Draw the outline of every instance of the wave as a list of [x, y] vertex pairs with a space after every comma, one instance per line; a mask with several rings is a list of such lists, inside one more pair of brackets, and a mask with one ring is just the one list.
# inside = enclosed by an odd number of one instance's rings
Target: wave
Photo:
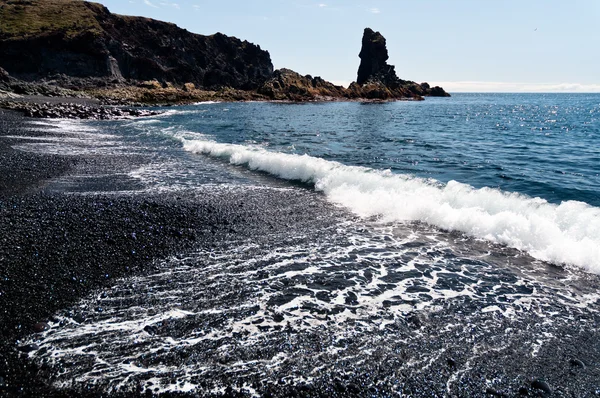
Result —
[[200, 105], [204, 105], [217, 104], [221, 103], [221, 101], [212, 101], [208, 100], [210, 101], [205, 101], [197, 102], [190, 105], [192, 105], [196, 106]]
[[573, 264], [600, 275], [600, 209], [582, 202], [567, 201], [557, 205], [540, 198], [533, 198], [516, 193], [510, 193], [491, 188], [478, 189], [456, 181], [451, 181], [446, 184], [405, 175], [392, 174], [389, 170], [377, 170], [356, 166], [351, 166], [310, 156], [270, 152], [261, 148], [230, 144], [224, 144], [203, 140], [188, 140], [182, 138], [184, 149], [191, 152], [221, 158], [233, 164], [268, 173], [279, 178], [313, 184], [316, 190], [323, 192], [329, 200], [346, 207], [361, 216], [379, 216], [385, 221], [421, 221], [444, 229], [459, 231], [474, 237], [504, 244], [527, 252], [537, 259], [560, 264]]

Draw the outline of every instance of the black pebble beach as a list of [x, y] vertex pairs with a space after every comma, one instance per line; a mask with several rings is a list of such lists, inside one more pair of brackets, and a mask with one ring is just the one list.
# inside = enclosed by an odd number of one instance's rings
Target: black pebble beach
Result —
[[[19, 139], [2, 137], [0, 143], [0, 275], [0, 396], [81, 396], [85, 391], [57, 391], [49, 385], [49, 376], [44, 373], [44, 368], [28, 363], [22, 354], [30, 348], [20, 343], [21, 338], [36, 331], [58, 310], [74, 304], [80, 298], [94, 290], [108, 285], [116, 278], [147, 272], [155, 260], [180, 252], [193, 245], [226, 238], [237, 224], [239, 230], [245, 225], [248, 217], [255, 217], [251, 211], [244, 212], [240, 204], [233, 200], [225, 202], [218, 198], [191, 198], [167, 195], [71, 195], [44, 190], [46, 181], [67, 173], [80, 162], [87, 162], [83, 156], [70, 156], [40, 155], [15, 150], [10, 147]], [[17, 134], [24, 117], [15, 112], [0, 109], [0, 136]]]
[[[202, 193], [202, 191], [146, 192], [118, 173], [144, 164], [144, 157], [116, 156], [107, 161], [100, 156], [39, 154], [13, 149], [27, 137], [31, 140], [38, 132], [24, 128], [26, 118], [13, 111], [0, 110], [0, 335], [0, 397], [152, 396], [157, 390], [128, 389], [115, 393], [97, 385], [81, 383], [59, 388], [53, 384], [57, 369], [44, 360], [32, 361], [27, 356], [41, 349], [30, 336], [44, 333], [62, 321], [55, 315], [74, 308], [80, 300], [94, 293], [111, 295], [109, 288], [125, 278], [161, 273], [160, 260], [181, 257], [200, 248], [227, 252], [240, 242], [252, 242], [256, 248], [247, 253], [253, 261], [255, 253], [275, 251], [288, 240], [302, 246], [324, 240], [348, 214], [344, 210], [329, 204], [312, 189], [296, 189]], [[456, 301], [430, 317], [416, 312], [384, 328], [336, 341], [320, 328], [307, 333], [283, 323], [284, 317], [278, 312], [271, 319], [277, 324], [269, 338], [250, 344], [248, 348], [232, 349], [226, 365], [252, 355], [274, 358], [287, 346], [282, 342], [297, 341], [288, 354], [296, 356], [296, 362], [272, 375], [272, 380], [246, 379], [263, 396], [391, 396], [402, 382], [403, 391], [410, 396], [450, 396], [448, 384], [460, 377], [452, 388], [453, 396], [477, 397], [496, 396], [592, 397], [600, 395], [600, 347], [595, 330], [580, 325], [597, 325], [598, 315], [594, 312], [580, 314], [555, 306], [563, 318], [574, 319], [551, 330], [558, 337], [544, 344], [535, 357], [530, 355], [531, 340], [544, 335], [547, 329], [536, 317], [526, 315], [518, 321], [519, 328], [488, 311], [466, 331], [454, 333], [448, 325], [468, 323], [469, 309], [480, 304]], [[324, 344], [340, 345], [359, 357], [373, 347], [376, 359], [356, 362], [343, 359], [324, 364], [332, 367], [308, 384], [284, 381], [285, 376], [315, 367], [308, 359], [320, 360]], [[248, 396], [227, 366], [217, 364], [192, 396]], [[202, 322], [173, 319], [139, 328], [149, 336], [172, 335], [204, 327], [218, 331], [222, 320], [215, 319], [213, 327]], [[279, 286], [269, 280], [268, 270], [251, 266], [246, 277], [267, 289], [281, 289], [282, 294], [269, 301], [274, 308], [293, 299], [297, 289], [285, 287], [292, 278], [282, 278]], [[207, 354], [207, 361], [219, 360], [210, 341], [175, 350], [167, 359], [184, 371], [189, 357]], [[62, 190], [55, 181], [83, 170], [106, 176], [94, 185], [78, 187], [77, 194]], [[253, 289], [230, 288], [229, 302], [215, 303], [242, 313]], [[331, 270], [321, 282], [324, 290], [349, 283], [344, 273], [352, 272], [352, 260], [338, 271]], [[422, 353], [441, 353], [421, 371], [396, 371]], [[68, 315], [76, 324], [84, 324], [107, 308], [95, 307]], [[543, 272], [548, 281], [561, 279], [561, 269], [549, 267]], [[357, 295], [348, 293], [342, 309], [356, 305]], [[240, 281], [223, 277], [223, 282], [213, 285], [224, 289]], [[160, 396], [185, 396], [186, 391], [159, 391]], [[218, 382], [223, 391], [204, 389], [203, 383]], [[201, 290], [201, 279], [197, 295], [210, 298], [217, 292]], [[153, 298], [139, 297], [142, 305], [151, 305]], [[473, 357], [479, 346], [491, 348]], [[494, 376], [508, 381], [496, 387]], [[296, 272], [293, 261], [285, 271]], [[596, 289], [596, 279], [590, 278], [591, 289]], [[259, 329], [266, 319], [254, 320]], [[232, 339], [231, 346], [237, 348], [238, 342]]]

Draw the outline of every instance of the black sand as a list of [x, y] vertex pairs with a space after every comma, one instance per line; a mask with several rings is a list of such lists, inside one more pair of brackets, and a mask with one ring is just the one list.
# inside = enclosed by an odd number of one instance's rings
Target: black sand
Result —
[[[67, 173], [75, 164], [85, 160], [77, 157], [45, 156], [16, 151], [11, 148], [15, 140], [2, 138], [0, 142], [0, 284], [0, 332], [2, 339], [0, 350], [0, 394], [49, 396], [54, 394], [37, 372], [43, 371], [27, 364], [18, 356], [19, 338], [33, 331], [34, 324], [46, 320], [58, 309], [74, 303], [78, 298], [92, 290], [110, 283], [111, 279], [143, 270], [156, 258], [165, 256], [192, 244], [197, 238], [195, 231], [201, 226], [215, 221], [200, 217], [198, 206], [173, 198], [112, 198], [92, 196], [70, 196], [62, 194], [45, 194], [40, 191], [48, 179]], [[15, 113], [0, 111], [0, 135], [14, 135], [22, 118]], [[218, 213], [203, 212], [214, 216]]]
[[[111, 169], [125, 171], [141, 164], [145, 159], [133, 157], [105, 160], [96, 157], [39, 155], [15, 150], [11, 147], [21, 140], [4, 136], [24, 135], [33, 136], [40, 133], [21, 130], [25, 119], [16, 112], [0, 110], [0, 336], [0, 396], [102, 396], [101, 392], [92, 390], [58, 391], [51, 386], [52, 376], [44, 366], [35, 365], [26, 360], [25, 355], [29, 348], [19, 340], [35, 331], [39, 324], [49, 320], [57, 310], [67, 308], [92, 291], [109, 285], [118, 278], [152, 271], [155, 260], [182, 253], [192, 247], [220, 245], [227, 240], [254, 237], [257, 225], [262, 225], [272, 233], [285, 231], [291, 222], [298, 229], [320, 223], [295, 205], [306, 210], [306, 195], [297, 200], [286, 195], [270, 198], [268, 206], [260, 196], [213, 195], [205, 197], [165, 194], [74, 195], [47, 189], [48, 181], [77, 170], [93, 173], [95, 167], [106, 173], [107, 162]], [[128, 183], [115, 176], [115, 181], [104, 181], [105, 192]], [[284, 219], [275, 215], [273, 209], [286, 211]]]
[[[95, 289], [110, 284], [113, 279], [147, 271], [156, 259], [180, 252], [193, 245], [227, 238], [228, 234], [238, 231], [256, 214], [245, 201], [246, 206], [234, 200], [222, 201], [218, 198], [189, 198], [166, 195], [158, 196], [128, 196], [74, 195], [44, 192], [44, 186], [49, 179], [68, 173], [76, 166], [85, 163], [87, 167], [95, 162], [80, 156], [67, 157], [39, 155], [14, 150], [10, 147], [18, 140], [0, 137], [0, 333], [2, 340], [0, 347], [0, 396], [80, 396], [83, 392], [57, 392], [48, 386], [50, 379], [41, 368], [27, 363], [18, 352], [28, 350], [20, 344], [19, 339], [33, 332], [37, 323], [46, 321], [57, 310], [73, 304], [80, 298]], [[23, 123], [23, 118], [15, 112], [0, 111], [0, 136], [20, 134], [17, 128]]]

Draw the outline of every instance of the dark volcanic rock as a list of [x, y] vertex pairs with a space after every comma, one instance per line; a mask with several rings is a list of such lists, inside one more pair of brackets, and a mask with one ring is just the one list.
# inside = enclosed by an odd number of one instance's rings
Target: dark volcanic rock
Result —
[[45, 331], [49, 329], [50, 328], [47, 322], [39, 322], [34, 325], [33, 326], [32, 328], [35, 333], [40, 333]]
[[389, 65], [386, 61], [389, 59], [385, 38], [379, 32], [375, 32], [369, 28], [365, 28], [362, 41], [362, 47], [359, 55], [361, 62], [358, 70], [357, 83], [362, 85], [370, 81], [378, 81], [388, 85], [391, 89], [396, 87], [401, 83], [396, 75], [394, 66]]
[[545, 381], [541, 380], [537, 379], [539, 380], [534, 380], [531, 385], [532, 388], [542, 391], [546, 394], [551, 394], [552, 390], [549, 385]]
[[68, 103], [59, 103], [55, 104], [17, 101], [0, 101], [0, 108], [8, 109], [18, 111], [29, 117], [44, 118], [88, 119], [103, 120], [131, 118], [131, 117], [154, 116], [160, 112], [136, 109], [96, 106], [88, 106], [80, 104]]
[[258, 46], [220, 33], [206, 36], [191, 33], [172, 24], [146, 18], [115, 15], [99, 4], [73, 0], [33, 0], [25, 2], [7, 2], [0, 8], [0, 20], [10, 22], [0, 25], [0, 65], [14, 77], [28, 81], [47, 79], [59, 80], [65, 87], [98, 86], [102, 83], [118, 83], [124, 79], [141, 80], [155, 80], [177, 84], [193, 83], [199, 87], [210, 88], [231, 87], [241, 89], [256, 89], [271, 76], [273, 69], [269, 53]]
[[439, 86], [434, 86], [434, 87], [424, 92], [424, 95], [427, 95], [435, 97], [448, 97], [451, 95], [444, 91], [444, 89]]
[[349, 87], [350, 97], [355, 97], [377, 99], [410, 98], [420, 99], [423, 96], [437, 96], [444, 97], [451, 96], [438, 86], [431, 88], [428, 83], [423, 83], [419, 84], [412, 81], [408, 81], [398, 78], [394, 66], [387, 63], [389, 57], [386, 45], [386, 39], [378, 32], [376, 32], [369, 28], [365, 28], [362, 41], [362, 47], [359, 56], [361, 60], [357, 76], [357, 81]]
[[258, 93], [266, 96], [274, 100], [286, 100], [299, 101], [320, 100], [332, 98], [343, 98], [348, 96], [345, 88], [341, 86], [337, 86], [319, 77], [313, 77], [309, 75], [303, 76], [289, 69], [280, 69], [273, 72], [273, 77], [266, 82], [263, 86], [259, 88]]

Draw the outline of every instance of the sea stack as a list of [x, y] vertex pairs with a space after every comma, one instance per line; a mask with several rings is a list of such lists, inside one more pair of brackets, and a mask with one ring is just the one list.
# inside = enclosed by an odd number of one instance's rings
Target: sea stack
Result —
[[427, 83], [420, 84], [398, 78], [394, 66], [387, 63], [389, 57], [385, 39], [382, 34], [367, 27], [364, 30], [362, 41], [362, 46], [359, 56], [361, 60], [357, 75], [357, 79], [356, 84], [351, 85], [350, 90], [354, 91], [357, 96], [361, 97], [387, 99], [390, 98], [401, 98], [412, 97], [416, 99], [421, 99], [421, 96], [440, 96], [444, 97], [451, 96], [438, 86], [432, 87]]
[[362, 40], [362, 47], [359, 55], [361, 62], [358, 70], [357, 83], [362, 85], [370, 81], [381, 82], [394, 89], [400, 85], [400, 79], [397, 77], [394, 66], [386, 64], [389, 57], [386, 45], [386, 40], [379, 32], [375, 32], [369, 28], [365, 28]]

